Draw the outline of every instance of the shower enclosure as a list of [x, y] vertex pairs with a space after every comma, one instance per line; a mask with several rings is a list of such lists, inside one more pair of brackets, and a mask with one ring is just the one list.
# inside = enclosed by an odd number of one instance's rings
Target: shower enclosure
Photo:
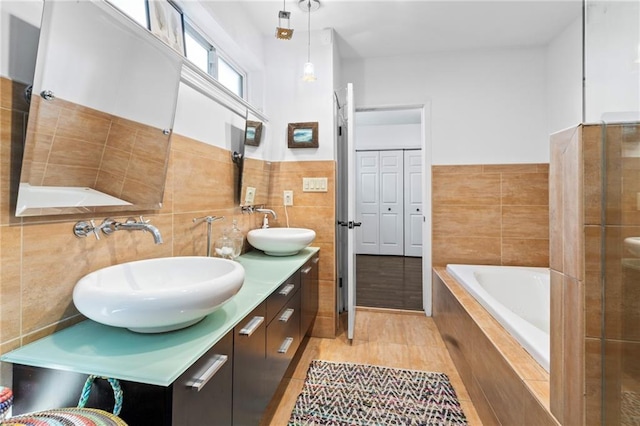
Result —
[[[606, 425], [640, 425], [640, 21], [640, 1], [596, 1], [586, 0], [584, 8], [584, 123], [601, 123], [602, 151], [602, 238], [600, 262], [602, 268], [601, 293], [586, 296], [593, 298], [601, 297], [601, 357], [601, 415], [599, 423]], [[590, 424], [596, 421], [587, 417], [586, 422]]]
[[602, 382], [602, 425], [640, 425], [640, 121], [632, 122], [602, 123], [604, 171], [603, 247], [602, 256], [603, 275]]

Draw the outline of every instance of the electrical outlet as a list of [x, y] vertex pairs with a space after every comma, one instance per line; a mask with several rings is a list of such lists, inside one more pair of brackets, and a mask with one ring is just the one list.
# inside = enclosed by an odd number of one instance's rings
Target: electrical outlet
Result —
[[256, 188], [252, 187], [247, 187], [245, 197], [245, 204], [249, 205], [253, 205], [254, 203], [255, 198]]
[[291, 190], [285, 190], [283, 195], [284, 201], [284, 206], [293, 206], [293, 191]]

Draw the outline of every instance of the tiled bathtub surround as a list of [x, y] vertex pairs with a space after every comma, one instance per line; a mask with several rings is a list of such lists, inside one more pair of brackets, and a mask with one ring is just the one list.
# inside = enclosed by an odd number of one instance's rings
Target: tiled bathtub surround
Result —
[[[230, 226], [234, 217], [244, 233], [261, 223], [261, 215], [243, 215], [235, 202], [233, 190], [234, 168], [229, 151], [176, 134], [172, 136], [170, 157], [162, 210], [144, 213], [162, 232], [164, 244], [155, 245], [150, 234], [139, 232], [118, 232], [98, 241], [92, 237], [80, 239], [72, 235], [73, 224], [81, 218], [103, 219], [102, 217], [82, 216], [15, 218], [14, 211], [28, 106], [22, 99], [23, 85], [1, 78], [0, 83], [0, 260], [0, 353], [4, 353], [83, 319], [73, 305], [71, 294], [76, 281], [85, 274], [105, 266], [134, 260], [167, 256], [206, 255], [206, 225], [193, 223], [192, 218], [213, 214], [226, 217], [226, 221], [214, 223], [214, 238], [220, 237], [222, 228]], [[335, 290], [333, 248], [334, 240], [333, 190], [334, 162], [306, 162], [302, 165], [291, 163], [280, 163], [281, 178], [290, 179], [289, 169], [316, 170], [332, 182], [330, 193], [324, 197], [305, 197], [297, 193], [296, 206], [288, 209], [291, 226], [309, 226], [317, 231], [316, 245], [320, 246], [321, 315], [313, 334], [335, 337]], [[283, 213], [275, 225], [282, 226], [285, 222]]]
[[432, 167], [432, 206], [433, 266], [451, 263], [532, 266], [548, 266], [549, 256], [549, 229], [548, 164], [506, 164], [502, 165], [464, 165]]
[[549, 406], [549, 375], [495, 319], [442, 267], [435, 267], [433, 274], [434, 296], [434, 320], [480, 416], [484, 425], [560, 425], [551, 413]]

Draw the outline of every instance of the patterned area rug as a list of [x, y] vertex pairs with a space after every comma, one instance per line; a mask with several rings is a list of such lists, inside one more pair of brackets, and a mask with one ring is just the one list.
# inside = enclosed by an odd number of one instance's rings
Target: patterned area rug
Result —
[[360, 364], [336, 363], [314, 360], [309, 368], [302, 392], [298, 397], [289, 421], [289, 426], [308, 425], [326, 425], [337, 426], [360, 425], [467, 425], [466, 418], [461, 408], [454, 390], [445, 374], [429, 372], [405, 370]]

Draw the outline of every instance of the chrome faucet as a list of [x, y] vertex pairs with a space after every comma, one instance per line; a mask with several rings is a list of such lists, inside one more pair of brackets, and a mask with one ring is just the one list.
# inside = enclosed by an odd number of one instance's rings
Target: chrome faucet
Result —
[[212, 223], [220, 220], [224, 220], [224, 216], [219, 217], [215, 216], [206, 216], [193, 219], [193, 223], [203, 222], [207, 222], [207, 247], [206, 254], [209, 258], [211, 254], [211, 247], [212, 227]]
[[255, 208], [254, 211], [260, 213], [267, 213], [272, 215], [274, 220], [277, 220], [277, 215], [274, 210], [263, 208]]
[[140, 221], [136, 221], [133, 217], [129, 217], [125, 222], [118, 222], [111, 218], [106, 218], [100, 226], [104, 234], [108, 235], [119, 230], [127, 230], [131, 231], [136, 230], [140, 230], [150, 232], [153, 236], [155, 244], [161, 244], [163, 241], [160, 231], [153, 225], [149, 223], [149, 220], [146, 220], [140, 215]]

